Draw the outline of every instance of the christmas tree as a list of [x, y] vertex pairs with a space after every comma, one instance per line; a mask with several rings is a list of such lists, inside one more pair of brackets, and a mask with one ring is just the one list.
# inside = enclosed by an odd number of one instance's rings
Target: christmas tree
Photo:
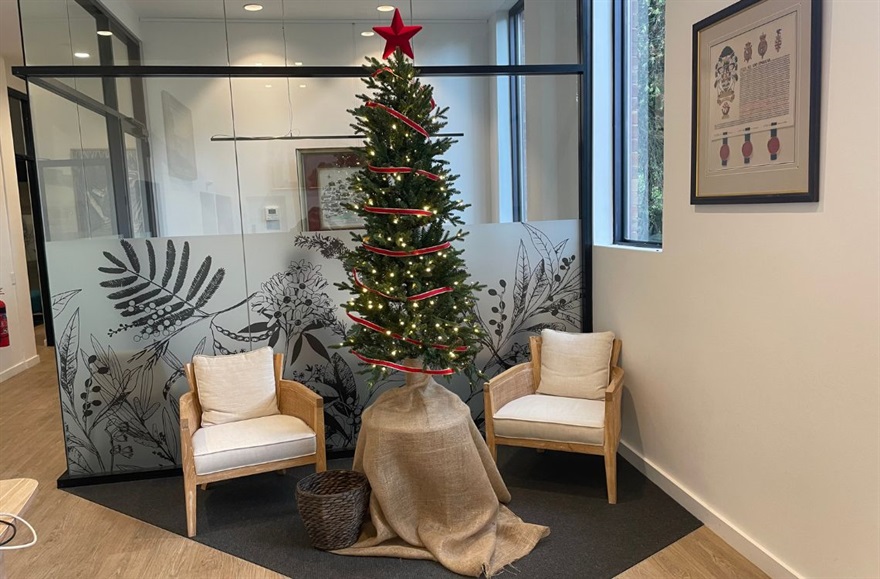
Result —
[[368, 57], [367, 76], [363, 80], [370, 94], [357, 95], [362, 104], [349, 112], [356, 118], [352, 126], [363, 138], [362, 169], [351, 181], [360, 201], [349, 208], [364, 216], [366, 233], [352, 235], [358, 246], [346, 256], [345, 263], [352, 280], [339, 286], [353, 295], [344, 308], [354, 323], [344, 342], [361, 361], [372, 366], [374, 382], [391, 369], [440, 375], [462, 371], [473, 378], [473, 360], [478, 348], [479, 329], [474, 321], [474, 293], [482, 287], [468, 280], [461, 249], [464, 231], [450, 231], [446, 227], [463, 225], [459, 213], [468, 206], [456, 198], [455, 179], [443, 157], [455, 140], [436, 136], [446, 125], [446, 109], [435, 106], [432, 87], [421, 83], [412, 64], [409, 40], [421, 27], [404, 25], [397, 10], [391, 27], [374, 27], [387, 41], [383, 60]]

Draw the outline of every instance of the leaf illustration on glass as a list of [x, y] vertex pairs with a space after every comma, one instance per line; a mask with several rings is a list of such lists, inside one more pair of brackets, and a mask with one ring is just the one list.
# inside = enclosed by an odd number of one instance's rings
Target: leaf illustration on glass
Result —
[[542, 259], [536, 267], [533, 276], [535, 283], [529, 299], [531, 301], [535, 301], [541, 298], [545, 290], [549, 287], [550, 283], [546, 271], [545, 261]]
[[[141, 261], [135, 248], [129, 241], [122, 239], [121, 243], [127, 262], [107, 251], [102, 254], [114, 267], [98, 267], [99, 271], [115, 277], [99, 282], [102, 287], [115, 290], [107, 295], [108, 299], [116, 302], [114, 306], [125, 318], [134, 318], [131, 322], [120, 325], [112, 334], [133, 328], [142, 328], [135, 340], [166, 336], [191, 318], [207, 316], [202, 309], [217, 292], [225, 276], [225, 269], [219, 267], [208, 280], [212, 267], [212, 256], [205, 257], [193, 278], [186, 293], [181, 293], [186, 283], [190, 257], [190, 245], [185, 241], [178, 260], [177, 247], [171, 239], [167, 241], [163, 274], [160, 282], [155, 281], [158, 270], [156, 253], [151, 240], [145, 240], [148, 276], [141, 275]], [[170, 287], [171, 279], [175, 278], [174, 285]]]
[[[163, 431], [168, 438], [168, 448], [174, 450], [179, 450], [178, 431], [179, 426], [178, 421], [173, 420], [167, 408], [163, 409], [162, 417]], [[175, 463], [179, 454], [180, 453], [175, 453]]]
[[[162, 358], [173, 370], [172, 374], [166, 381], [163, 387], [162, 394], [163, 398], [167, 400], [170, 391], [174, 383], [184, 375], [183, 364], [170, 350], [164, 353]], [[204, 353], [207, 338], [203, 337], [196, 347], [191, 358]]]
[[323, 372], [317, 378], [318, 381], [333, 389], [341, 400], [348, 404], [354, 403], [357, 397], [357, 389], [354, 376], [350, 368], [339, 353], [334, 353], [330, 359], [330, 364], [323, 366]]
[[524, 244], [521, 239], [517, 255], [517, 265], [513, 296], [514, 304], [514, 310], [512, 316], [515, 320], [525, 310], [526, 302], [526, 294], [530, 282], [531, 272], [527, 251]]
[[67, 324], [57, 345], [57, 349], [59, 377], [60, 386], [70, 397], [74, 389], [76, 375], [78, 367], [79, 333], [79, 308], [77, 308]]
[[555, 249], [549, 237], [537, 228], [526, 223], [523, 223], [530, 237], [532, 242], [535, 247], [547, 261], [547, 265], [553, 270], [558, 269], [559, 261]]
[[55, 294], [52, 298], [52, 303], [53, 317], [59, 316], [64, 310], [72, 298], [82, 291], [81, 289], [75, 289]]

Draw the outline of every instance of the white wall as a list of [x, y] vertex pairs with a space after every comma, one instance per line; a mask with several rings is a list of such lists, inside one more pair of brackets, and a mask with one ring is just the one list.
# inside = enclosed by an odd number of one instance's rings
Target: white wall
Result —
[[[315, 140], [238, 143], [237, 150], [229, 143], [211, 143], [210, 136], [218, 134], [233, 135], [229, 79], [146, 79], [147, 100], [161, 205], [163, 235], [202, 234], [200, 194], [206, 190], [238, 200], [239, 178], [245, 233], [268, 232], [262, 209], [267, 205], [278, 205], [282, 211], [281, 231], [300, 228], [302, 222], [296, 154], [298, 148], [358, 146], [358, 140], [338, 141]], [[290, 79], [290, 105], [286, 78], [267, 79], [235, 79], [232, 84], [235, 135], [339, 135], [352, 134], [350, 109], [360, 104], [355, 95], [365, 90], [360, 79]], [[288, 64], [299, 61], [309, 65], [362, 65], [365, 55], [380, 56], [383, 43], [380, 37], [365, 38], [355, 33], [351, 22], [287, 23], [283, 37], [279, 22], [229, 22], [229, 60], [236, 65], [284, 65], [285, 36]], [[447, 132], [465, 133], [445, 156], [460, 178], [456, 184], [464, 200], [472, 205], [463, 216], [468, 223], [493, 222], [489, 135], [489, 78], [479, 77], [463, 78], [443, 77], [430, 79], [438, 106], [449, 107]], [[227, 64], [225, 27], [223, 21], [141, 20], [140, 25], [146, 61], [150, 64]], [[451, 62], [486, 63], [490, 55], [486, 22], [434, 22], [415, 49], [419, 66]], [[198, 174], [196, 181], [183, 181], [167, 174], [161, 91], [167, 91], [192, 110]]]
[[612, 329], [624, 340], [623, 365], [627, 371], [622, 442], [686, 490], [716, 524], [723, 536], [778, 577], [788, 572], [809, 577], [880, 577], [880, 222], [880, 78], [876, 64], [880, 10], [878, 1], [824, 2], [820, 203], [697, 207], [689, 205], [690, 167], [691, 25], [730, 4], [724, 0], [674, 1], [667, 3], [666, 110], [664, 237], [662, 254], [596, 246], [594, 253], [594, 312], [596, 329]]
[[9, 104], [7, 96], [6, 65], [4, 57], [0, 57], [0, 286], [3, 290], [2, 301], [6, 303], [10, 346], [0, 349], [0, 382], [40, 362], [36, 351], [21, 214], [16, 172]]

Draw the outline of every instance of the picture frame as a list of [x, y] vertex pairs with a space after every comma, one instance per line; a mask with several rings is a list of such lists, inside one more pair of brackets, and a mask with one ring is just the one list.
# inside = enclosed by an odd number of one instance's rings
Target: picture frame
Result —
[[723, 204], [817, 202], [819, 198], [819, 130], [821, 88], [822, 0], [742, 0], [693, 25], [692, 80], [692, 150], [691, 205]]
[[164, 125], [166, 152], [169, 175], [183, 180], [192, 181], [197, 180], [197, 171], [193, 123], [191, 110], [164, 89], [161, 94]]
[[311, 148], [297, 150], [297, 162], [302, 205], [306, 218], [306, 231], [320, 231], [364, 228], [364, 221], [361, 215], [342, 206], [346, 203], [356, 202], [358, 196], [348, 183], [350, 177], [361, 170], [361, 158], [358, 152], [350, 148]]

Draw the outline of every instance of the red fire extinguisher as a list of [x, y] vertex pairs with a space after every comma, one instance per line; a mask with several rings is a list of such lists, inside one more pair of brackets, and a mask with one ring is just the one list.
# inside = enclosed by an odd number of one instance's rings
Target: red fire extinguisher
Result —
[[10, 342], [8, 328], [8, 323], [6, 309], [6, 304], [0, 299], [0, 348], [10, 346]]

